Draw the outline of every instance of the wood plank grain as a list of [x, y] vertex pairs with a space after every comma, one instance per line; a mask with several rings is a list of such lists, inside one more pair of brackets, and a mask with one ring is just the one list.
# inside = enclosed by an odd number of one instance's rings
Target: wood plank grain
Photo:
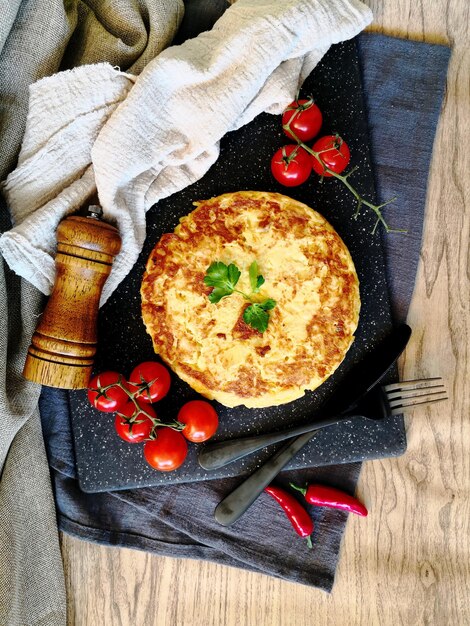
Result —
[[371, 515], [365, 519], [350, 518], [345, 534], [335, 587], [331, 596], [313, 589], [260, 575], [208, 563], [162, 558], [128, 550], [105, 548], [62, 536], [62, 546], [67, 575], [70, 625], [97, 625], [287, 626], [295, 624], [374, 625], [470, 624], [469, 564], [470, 560], [470, 389], [469, 382], [470, 325], [469, 248], [470, 220], [470, 153], [465, 145], [470, 131], [469, 94], [470, 70], [469, 3], [465, 0], [444, 1], [376, 0], [368, 2], [376, 15], [371, 30], [436, 43], [450, 43], [453, 47], [445, 99], [435, 143], [429, 183], [423, 247], [414, 296], [409, 316], [415, 334], [401, 364], [405, 377], [442, 374], [451, 395], [448, 405], [429, 408], [407, 419], [409, 449], [403, 457], [365, 463], [359, 486], [359, 494], [370, 507]]

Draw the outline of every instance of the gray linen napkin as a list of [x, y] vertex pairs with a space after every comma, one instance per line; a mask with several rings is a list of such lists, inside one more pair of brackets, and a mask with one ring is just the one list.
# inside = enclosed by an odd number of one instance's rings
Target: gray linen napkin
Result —
[[[323, 509], [311, 509], [315, 523], [314, 548], [310, 554], [270, 498], [264, 494], [232, 528], [222, 528], [213, 519], [213, 511], [218, 501], [238, 483], [240, 479], [231, 479], [99, 494], [86, 494], [81, 492], [76, 481], [66, 396], [59, 391], [44, 388], [41, 399], [41, 412], [56, 496], [60, 529], [75, 536], [103, 544], [137, 548], [168, 556], [204, 559], [261, 572], [331, 591], [333, 585], [341, 539], [347, 518], [345, 513]], [[398, 194], [394, 223], [409, 228], [411, 234], [386, 236], [387, 267], [396, 321], [405, 320], [413, 288], [420, 248], [427, 179], [434, 136], [444, 89], [446, 72], [450, 51], [445, 47], [400, 40], [379, 35], [365, 34], [358, 37], [358, 47], [363, 68], [363, 81], [370, 127], [373, 162], [375, 166], [379, 196], [383, 198]], [[353, 492], [362, 464], [354, 464], [282, 473], [280, 482], [313, 480], [328, 483]], [[400, 150], [403, 137], [411, 137], [406, 153]]]
[[[42, 296], [36, 289], [10, 271], [2, 259], [0, 263], [0, 374], [0, 624], [50, 626], [66, 623], [65, 585], [58, 538], [56, 517], [37, 404], [40, 387], [24, 380], [21, 374], [28, 345], [41, 309]], [[0, 34], [0, 180], [4, 180], [15, 164], [24, 131], [28, 102], [28, 85], [40, 78], [52, 74], [62, 68], [101, 60], [120, 64], [123, 68], [137, 73], [159, 52], [170, 43], [183, 16], [183, 0], [136, 0], [87, 3], [77, 0], [12, 0], [1, 3]], [[0, 196], [0, 232], [11, 228], [8, 209]]]

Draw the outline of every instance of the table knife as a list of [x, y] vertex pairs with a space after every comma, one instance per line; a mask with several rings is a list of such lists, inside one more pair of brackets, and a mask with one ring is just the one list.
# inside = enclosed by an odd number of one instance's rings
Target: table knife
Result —
[[316, 412], [322, 418], [315, 421], [308, 419], [298, 426], [274, 432], [247, 437], [237, 437], [227, 440], [207, 443], [199, 452], [198, 459], [200, 466], [207, 470], [217, 469], [269, 445], [329, 426], [337, 423], [339, 415], [345, 421], [353, 415], [357, 405], [370, 388], [377, 384], [377, 373], [390, 368], [390, 359], [396, 359], [403, 350], [410, 336], [409, 327], [400, 326], [385, 342], [380, 344], [377, 354], [371, 354], [366, 358], [370, 366], [364, 361], [359, 365], [357, 381], [355, 371], [342, 382], [340, 390], [341, 394], [340, 398], [350, 398], [356, 396], [357, 400], [350, 410], [341, 410], [341, 403], [335, 412], [329, 405], [322, 408], [322, 413]]
[[[408, 325], [404, 324], [394, 329], [373, 349], [358, 363], [350, 370], [334, 392], [333, 396], [318, 410], [321, 415], [339, 415], [352, 411], [366, 394], [379, 383], [404, 350], [411, 335], [411, 329]], [[219, 503], [215, 510], [215, 519], [224, 526], [228, 526], [236, 522], [241, 516], [257, 498], [263, 490], [292, 458], [318, 431], [303, 434], [284, 446], [265, 463]]]

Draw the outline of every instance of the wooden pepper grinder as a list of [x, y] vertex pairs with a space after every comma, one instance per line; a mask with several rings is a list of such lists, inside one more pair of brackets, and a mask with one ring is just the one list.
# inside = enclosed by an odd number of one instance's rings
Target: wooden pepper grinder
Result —
[[91, 205], [87, 217], [69, 216], [60, 223], [57, 230], [56, 278], [53, 290], [32, 339], [23, 371], [24, 378], [48, 386], [69, 389], [87, 388], [91, 374], [97, 341], [97, 316], [102, 289], [111, 269], [114, 258], [121, 248], [121, 239], [116, 228], [100, 219], [102, 213], [101, 206]]

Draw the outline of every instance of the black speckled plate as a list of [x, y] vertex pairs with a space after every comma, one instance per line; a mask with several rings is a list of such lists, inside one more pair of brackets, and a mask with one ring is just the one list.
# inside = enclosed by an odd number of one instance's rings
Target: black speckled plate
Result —
[[[203, 179], [156, 205], [148, 214], [148, 234], [141, 256], [130, 274], [102, 309], [99, 320], [99, 344], [95, 371], [118, 370], [127, 375], [138, 362], [155, 358], [150, 338], [146, 333], [140, 314], [140, 285], [148, 255], [163, 233], [173, 231], [179, 219], [193, 209], [193, 201], [237, 190], [260, 190], [284, 193], [315, 208], [329, 220], [343, 238], [351, 253], [360, 279], [362, 308], [355, 342], [335, 375], [317, 390], [290, 404], [265, 409], [227, 408], [214, 403], [221, 417], [217, 439], [273, 430], [305, 421], [340, 382], [343, 374], [389, 331], [392, 325], [384, 269], [384, 259], [380, 236], [371, 234], [376, 219], [372, 212], [363, 212], [357, 220], [353, 219], [355, 200], [338, 180], [325, 180], [322, 184], [316, 176], [300, 187], [287, 189], [277, 184], [271, 176], [269, 166], [272, 153], [286, 142], [281, 130], [280, 117], [262, 114], [247, 126], [226, 136], [223, 140], [219, 159]], [[93, 492], [233, 476], [252, 471], [273, 452], [273, 447], [213, 472], [202, 471], [197, 462], [197, 446], [191, 443], [187, 460], [181, 468], [171, 473], [159, 473], [146, 465], [140, 444], [131, 445], [120, 440], [114, 432], [112, 415], [98, 413], [88, 404], [85, 391], [70, 392], [76, 459], [81, 488], [87, 492]], [[351, 41], [333, 47], [305, 83], [301, 95], [313, 95], [324, 114], [323, 135], [338, 131], [349, 144], [352, 156], [350, 166], [360, 166], [350, 181], [369, 199], [375, 199], [374, 184], [369, 158], [368, 137], [355, 44]], [[401, 455], [407, 447], [402, 417], [394, 417], [380, 422], [361, 420], [323, 430], [292, 460], [289, 469]], [[161, 419], [173, 419], [185, 401], [199, 396], [173, 374], [171, 393], [155, 407]]]

